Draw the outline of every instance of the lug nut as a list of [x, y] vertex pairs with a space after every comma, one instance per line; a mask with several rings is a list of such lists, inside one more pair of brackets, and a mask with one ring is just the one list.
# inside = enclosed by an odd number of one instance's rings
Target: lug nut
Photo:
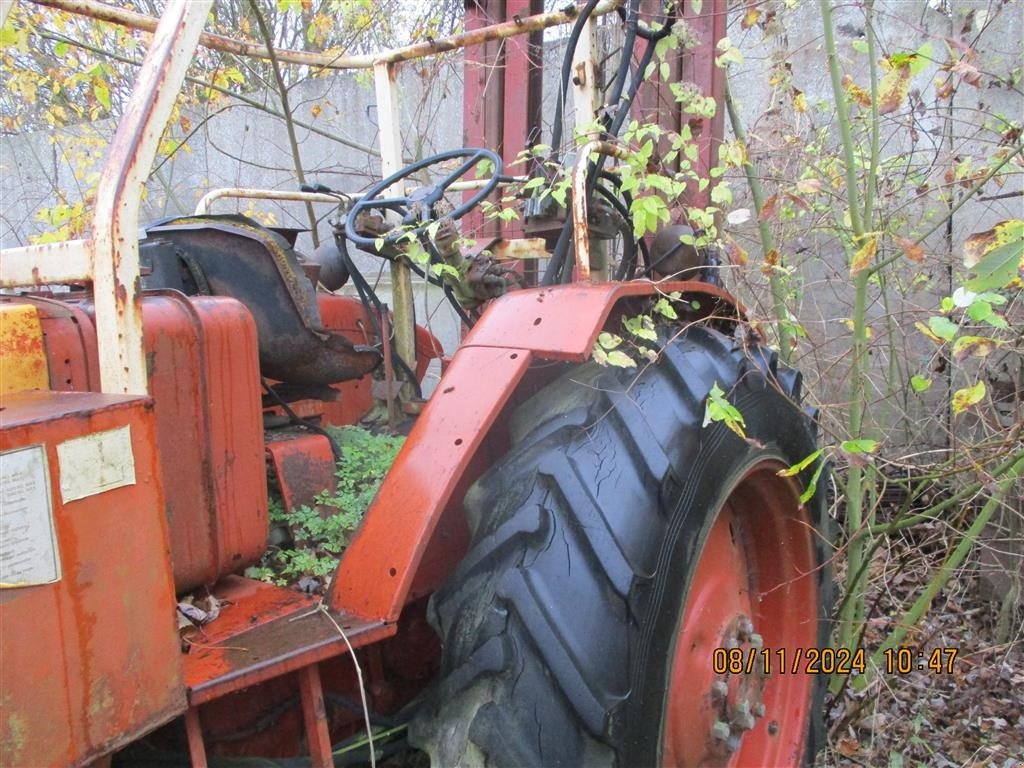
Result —
[[763, 647], [763, 639], [761, 635], [756, 633], [751, 633], [748, 638], [748, 641], [751, 646], [755, 648], [759, 648]]
[[723, 680], [716, 680], [712, 685], [712, 696], [718, 700], [725, 700], [728, 695], [728, 684]]
[[764, 704], [760, 702], [753, 704], [752, 711], [753, 715], [758, 718], [762, 717], [766, 714], [766, 709]]
[[712, 737], [718, 741], [725, 741], [729, 740], [732, 734], [729, 724], [720, 720], [716, 720], [712, 727]]
[[741, 641], [746, 640], [753, 634], [753, 626], [751, 620], [746, 617], [741, 617], [737, 624], [737, 636]]

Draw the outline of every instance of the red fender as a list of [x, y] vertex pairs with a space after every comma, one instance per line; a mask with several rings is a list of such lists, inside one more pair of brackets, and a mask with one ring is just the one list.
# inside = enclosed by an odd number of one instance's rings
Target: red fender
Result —
[[619, 301], [676, 291], [712, 297], [717, 308], [735, 318], [742, 310], [728, 293], [703, 282], [625, 283], [577, 284], [517, 291], [492, 303], [455, 355], [438, 388], [417, 421], [339, 565], [330, 593], [330, 608], [365, 618], [396, 622], [406, 602], [438, 586], [455, 567], [465, 544], [464, 524], [448, 526], [435, 536], [457, 489], [465, 489], [486, 466], [475, 460], [487, 437], [500, 422], [525, 374], [535, 360], [582, 362], [588, 358], [594, 343]]

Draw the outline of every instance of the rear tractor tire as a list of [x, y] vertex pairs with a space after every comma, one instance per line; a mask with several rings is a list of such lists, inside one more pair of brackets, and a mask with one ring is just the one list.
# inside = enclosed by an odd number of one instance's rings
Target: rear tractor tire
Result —
[[[826, 520], [822, 478], [811, 501], [800, 504], [801, 480], [777, 474], [815, 451], [815, 425], [799, 406], [800, 375], [777, 365], [772, 352], [743, 345], [714, 330], [697, 326], [684, 332], [638, 377], [587, 363], [571, 371], [520, 407], [511, 419], [512, 447], [469, 491], [465, 504], [473, 538], [465, 560], [430, 601], [430, 620], [444, 642], [440, 676], [412, 727], [411, 741], [430, 754], [434, 766], [587, 766], [798, 765], [816, 751], [820, 733], [823, 690], [813, 676], [778, 673], [777, 663], [824, 643], [829, 599], [823, 532]], [[703, 426], [706, 397], [716, 382], [745, 417], [747, 441], [719, 422]]]

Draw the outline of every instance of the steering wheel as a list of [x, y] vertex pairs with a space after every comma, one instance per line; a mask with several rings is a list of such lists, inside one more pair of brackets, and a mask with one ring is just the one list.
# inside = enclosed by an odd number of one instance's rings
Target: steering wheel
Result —
[[[358, 200], [349, 211], [345, 224], [345, 236], [357, 246], [373, 248], [378, 238], [366, 237], [356, 232], [355, 222], [361, 212], [371, 210], [387, 211], [392, 210], [403, 216], [400, 225], [384, 236], [383, 241], [393, 243], [404, 235], [422, 236], [431, 222], [434, 205], [443, 198], [448, 188], [482, 162], [489, 161], [492, 165], [491, 178], [475, 195], [446, 216], [454, 220], [459, 219], [475, 207], [495, 190], [503, 169], [502, 160], [494, 151], [481, 148], [460, 148], [436, 154], [408, 166], [377, 183]], [[466, 158], [463, 163], [437, 183], [418, 188], [410, 195], [384, 198], [379, 196], [393, 185], [430, 166], [456, 158]]]

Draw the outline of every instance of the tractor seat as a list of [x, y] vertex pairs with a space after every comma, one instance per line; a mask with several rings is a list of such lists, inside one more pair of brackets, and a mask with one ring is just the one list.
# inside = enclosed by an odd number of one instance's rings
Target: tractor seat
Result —
[[142, 280], [143, 289], [173, 289], [189, 295], [229, 296], [242, 302], [254, 316], [257, 329], [261, 375], [289, 384], [322, 385], [360, 378], [378, 366], [381, 354], [371, 347], [353, 345], [347, 338], [323, 329], [314, 285], [303, 271], [298, 255], [286, 237], [246, 217], [232, 214], [182, 217], [163, 220], [147, 228], [145, 238], [140, 241], [140, 261], [144, 274]]

